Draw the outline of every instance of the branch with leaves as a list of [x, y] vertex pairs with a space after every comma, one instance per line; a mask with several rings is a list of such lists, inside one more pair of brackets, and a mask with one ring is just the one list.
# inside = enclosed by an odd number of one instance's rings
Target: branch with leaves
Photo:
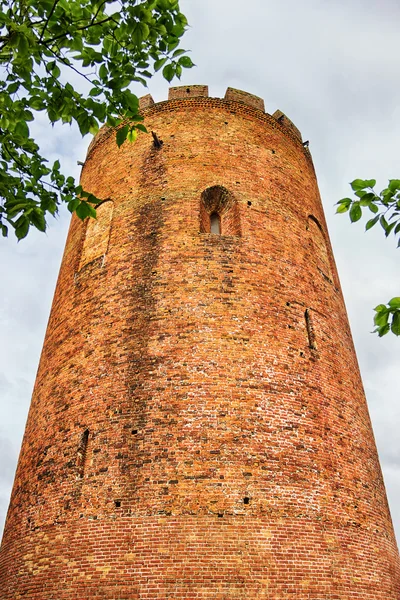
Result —
[[[117, 127], [117, 144], [135, 140], [139, 131], [146, 132], [139, 110], [138, 98], [128, 88], [133, 81], [144, 84], [159, 69], [168, 81], [181, 76], [182, 70], [194, 65], [179, 44], [188, 22], [180, 10], [177, 0], [100, 0], [0, 0], [0, 135], [0, 227], [5, 237], [11, 225], [18, 239], [25, 238], [31, 226], [45, 232], [47, 216], [56, 214], [62, 202], [82, 219], [96, 215], [95, 207], [101, 200], [86, 192], [71, 177], [63, 174], [58, 159], [50, 166], [30, 133], [29, 125], [41, 110], [47, 114], [50, 124], [58, 122], [78, 125], [81, 135], [96, 134], [101, 124]], [[71, 71], [79, 84], [73, 85], [67, 80]], [[87, 93], [77, 88], [81, 82], [91, 87]]]
[[[347, 198], [340, 199], [338, 203], [337, 213], [348, 213], [352, 223], [359, 221], [363, 215], [363, 209], [368, 209], [374, 216], [367, 221], [365, 226], [366, 232], [379, 223], [383, 230], [386, 237], [392, 234], [397, 238], [397, 247], [400, 248], [400, 179], [389, 180], [388, 186], [378, 194], [374, 189], [377, 180], [372, 179], [368, 180], [356, 179], [350, 184], [357, 199]], [[379, 304], [375, 309], [374, 323], [377, 328], [373, 331], [381, 337], [390, 331], [396, 335], [400, 335], [400, 297], [394, 297], [386, 304]]]

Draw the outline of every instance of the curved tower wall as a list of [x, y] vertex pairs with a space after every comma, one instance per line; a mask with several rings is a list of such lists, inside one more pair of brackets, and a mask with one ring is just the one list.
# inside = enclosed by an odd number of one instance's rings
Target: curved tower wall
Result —
[[[114, 130], [102, 130], [90, 147], [82, 175], [82, 186], [106, 201], [99, 209], [97, 221], [83, 222], [73, 217], [54, 299], [12, 495], [1, 552], [0, 574], [3, 600], [150, 599], [328, 599], [399, 600], [400, 578], [399, 559], [373, 436], [310, 154], [295, 126], [280, 112], [265, 114], [261, 99], [230, 88], [225, 99], [207, 98], [207, 87], [171, 88], [169, 101], [154, 104], [149, 96], [141, 100], [146, 127], [163, 142], [158, 148], [150, 135], [140, 134], [136, 143], [116, 147]], [[218, 217], [222, 235], [210, 233], [210, 215]]]

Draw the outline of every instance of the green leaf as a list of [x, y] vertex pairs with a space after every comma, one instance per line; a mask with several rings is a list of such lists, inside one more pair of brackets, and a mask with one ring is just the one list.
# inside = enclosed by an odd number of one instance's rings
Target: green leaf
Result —
[[399, 336], [400, 334], [400, 311], [398, 311], [393, 314], [391, 326], [391, 331], [397, 336]]
[[154, 62], [154, 70], [157, 72], [161, 69], [168, 59], [167, 58], [163, 58]]
[[7, 93], [9, 94], [13, 94], [18, 91], [19, 87], [20, 87], [20, 83], [18, 82], [14, 82], [8, 86], [7, 89]]
[[385, 231], [385, 234], [389, 226], [384, 216], [382, 214], [380, 217], [380, 223], [382, 227]]
[[388, 305], [392, 308], [400, 309], [400, 297], [393, 297], [388, 303]]
[[379, 215], [376, 216], [368, 221], [365, 228], [366, 230], [367, 231], [373, 227], [378, 221], [379, 219]]
[[124, 127], [120, 128], [117, 132], [116, 137], [116, 141], [119, 148], [125, 141], [127, 137], [129, 130], [129, 125], [125, 125]]
[[376, 331], [377, 332], [379, 337], [382, 337], [387, 334], [390, 330], [390, 325], [391, 324], [387, 323], [383, 326], [378, 328]]
[[172, 58], [178, 58], [176, 57], [180, 56], [186, 52], [188, 51], [183, 49], [182, 49], [178, 49], [174, 51], [172, 55]]
[[93, 97], [99, 96], [102, 92], [102, 89], [97, 87], [95, 87], [91, 89], [89, 93], [90, 96]]
[[388, 310], [385, 304], [379, 304], [381, 305], [377, 305], [374, 309], [374, 311], [379, 312], [386, 311]]
[[79, 206], [80, 202], [81, 201], [77, 198], [72, 199], [67, 205], [68, 210], [72, 213], [73, 212], [75, 212], [76, 208]]
[[385, 231], [385, 236], [388, 237], [390, 233], [396, 225], [396, 222], [394, 222], [390, 224], [389, 223]]
[[103, 81], [107, 79], [108, 77], [108, 71], [106, 66], [103, 62], [103, 64], [101, 64], [99, 71], [99, 76]]
[[337, 204], [339, 205], [336, 211], [336, 213], [344, 213], [348, 211], [353, 200], [345, 198], [347, 199], [340, 200]]
[[362, 210], [358, 201], [354, 201], [350, 209], [350, 218], [351, 222], [355, 222], [359, 220], [361, 218], [362, 214]]
[[195, 66], [190, 57], [188, 56], [182, 56], [178, 61], [179, 65], [180, 65], [185, 68], [190, 68], [194, 66]]
[[138, 132], [136, 131], [138, 130], [131, 128], [133, 129], [130, 129], [127, 135], [127, 140], [132, 143], [133, 142], [137, 139]]
[[376, 180], [374, 179], [364, 180], [365, 186], [366, 187], [368, 187], [373, 188], [376, 184]]
[[21, 223], [16, 227], [15, 231], [16, 237], [17, 237], [19, 241], [24, 238], [25, 238], [28, 233], [30, 225], [28, 217], [24, 216], [17, 220]]
[[46, 223], [44, 215], [39, 209], [34, 209], [31, 214], [30, 217], [31, 223], [40, 231], [45, 232], [46, 228]]
[[371, 212], [375, 213], [375, 214], [379, 212], [379, 207], [375, 205], [372, 201], [368, 206]]
[[24, 34], [22, 34], [18, 36], [18, 46], [17, 46], [19, 58], [22, 58], [28, 55], [29, 51], [29, 42], [27, 38]]
[[16, 126], [14, 132], [16, 134], [22, 136], [20, 137], [28, 138], [29, 136], [29, 130], [28, 126], [25, 121], [19, 121]]
[[37, 110], [43, 110], [45, 107], [45, 99], [41, 97], [36, 95], [31, 97], [29, 101], [29, 105], [32, 109]]
[[390, 312], [388, 308], [387, 309], [385, 305], [384, 310], [382, 310], [377, 312], [374, 317], [374, 322], [376, 326], [381, 327], [385, 326], [387, 324], [389, 317]]
[[356, 191], [361, 190], [367, 187], [368, 187], [367, 183], [368, 182], [360, 179], [356, 179], [350, 184], [353, 190]]
[[394, 192], [400, 189], [400, 180], [398, 179], [391, 179], [393, 180], [389, 180], [389, 184], [388, 187], [390, 191]]
[[137, 123], [135, 124], [135, 128], [145, 133], [148, 133], [148, 131], [146, 127], [143, 124]]
[[79, 205], [77, 207], [75, 211], [78, 217], [82, 220], [90, 216], [95, 217], [96, 217], [96, 212], [94, 208], [88, 203], [85, 201], [81, 201]]
[[162, 73], [164, 78], [169, 82], [171, 82], [174, 77], [175, 73], [175, 69], [174, 65], [170, 63], [164, 67]]

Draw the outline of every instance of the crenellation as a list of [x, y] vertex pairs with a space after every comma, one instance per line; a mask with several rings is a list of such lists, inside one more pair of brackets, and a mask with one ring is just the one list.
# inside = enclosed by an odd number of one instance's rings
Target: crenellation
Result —
[[151, 94], [146, 95], [139, 98], [139, 110], [142, 110], [150, 107], [154, 105], [155, 103]]
[[302, 136], [300, 131], [294, 124], [282, 111], [278, 110], [276, 110], [272, 115], [277, 121], [279, 123], [285, 128], [291, 131], [300, 141], [302, 140]]
[[208, 85], [189, 85], [187, 86], [178, 86], [169, 88], [168, 100], [181, 99], [185, 98], [200, 97], [208, 97]]
[[265, 112], [265, 107], [263, 99], [257, 96], [244, 91], [229, 87], [228, 87], [224, 97], [225, 101], [232, 101], [241, 102], [259, 110]]

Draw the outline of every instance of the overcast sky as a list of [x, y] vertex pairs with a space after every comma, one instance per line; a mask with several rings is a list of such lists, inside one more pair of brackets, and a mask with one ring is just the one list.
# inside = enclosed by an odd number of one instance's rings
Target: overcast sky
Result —
[[[181, 84], [209, 84], [210, 96], [223, 97], [228, 85], [264, 97], [267, 113], [280, 109], [299, 127], [305, 140], [309, 139], [339, 273], [347, 306], [384, 475], [394, 525], [400, 541], [400, 439], [398, 428], [400, 421], [399, 374], [400, 340], [391, 335], [379, 339], [371, 334], [373, 307], [400, 294], [399, 260], [400, 250], [396, 252], [394, 239], [384, 239], [383, 230], [376, 228], [365, 234], [360, 223], [351, 225], [347, 216], [335, 216], [335, 201], [350, 194], [348, 183], [355, 178], [377, 178], [379, 190], [386, 186], [387, 178], [400, 178], [399, 144], [400, 136], [400, 50], [399, 45], [400, 3], [396, 0], [251, 0], [181, 0], [181, 8], [188, 18], [191, 26], [181, 46], [191, 49], [196, 68], [184, 73]], [[28, 238], [18, 244], [12, 238], [0, 241], [0, 279], [2, 286], [0, 305], [1, 338], [0, 355], [0, 532], [3, 526], [30, 399], [70, 217], [64, 210], [57, 221], [51, 221], [47, 235], [30, 233]], [[31, 129], [39, 138], [43, 152], [50, 159], [60, 158], [65, 173], [79, 175], [76, 160], [84, 160], [90, 136], [82, 140], [76, 130], [67, 126], [51, 128], [44, 117]], [[158, 76], [149, 82], [149, 90], [157, 102], [167, 98], [168, 84]], [[132, 90], [140, 96], [148, 92], [138, 86]]]

